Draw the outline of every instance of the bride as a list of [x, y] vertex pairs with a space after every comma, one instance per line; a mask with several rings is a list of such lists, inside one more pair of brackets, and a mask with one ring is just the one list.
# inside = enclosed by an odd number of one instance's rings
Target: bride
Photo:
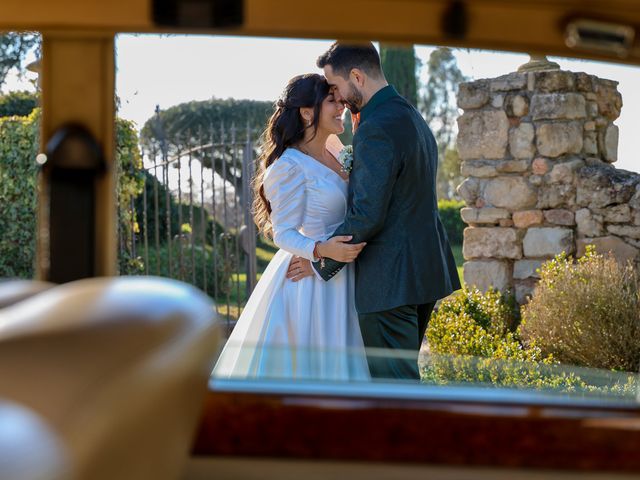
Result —
[[[342, 116], [345, 107], [335, 99], [330, 87], [322, 75], [306, 73], [290, 80], [269, 121], [264, 136], [265, 142], [254, 182], [255, 195], [254, 210], [256, 223], [263, 234], [272, 237], [279, 250], [266, 268], [226, 344], [214, 371], [216, 377], [245, 378], [249, 377], [327, 379], [341, 380], [370, 378], [354, 300], [354, 277], [353, 262], [366, 244], [349, 245], [350, 236], [328, 238], [343, 221], [347, 208], [347, 176], [337, 158], [342, 146], [336, 135], [344, 131]], [[314, 262], [326, 257], [350, 264], [328, 282], [315, 275], [293, 280], [287, 278], [288, 267], [294, 255]]]

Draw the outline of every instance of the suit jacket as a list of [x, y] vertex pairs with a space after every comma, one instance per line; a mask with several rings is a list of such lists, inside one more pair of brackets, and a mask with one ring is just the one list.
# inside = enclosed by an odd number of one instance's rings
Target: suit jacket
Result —
[[[356, 307], [359, 313], [370, 313], [388, 310], [399, 306], [430, 303], [448, 295], [460, 287], [456, 266], [446, 233], [438, 213], [436, 193], [436, 177], [438, 158], [437, 146], [433, 134], [422, 116], [391, 86], [386, 86], [376, 93], [361, 111], [360, 123], [353, 140], [354, 159], [349, 181], [348, 209], [344, 222], [333, 235], [354, 235], [351, 243], [368, 242], [355, 262], [355, 291]], [[325, 266], [321, 269], [320, 262], [314, 263], [314, 268], [324, 280], [330, 280], [345, 264], [331, 259], [325, 259]]]

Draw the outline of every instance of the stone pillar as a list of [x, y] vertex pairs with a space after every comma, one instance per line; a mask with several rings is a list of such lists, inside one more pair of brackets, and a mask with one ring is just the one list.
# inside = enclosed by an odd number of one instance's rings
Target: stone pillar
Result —
[[462, 164], [462, 173], [466, 178], [457, 190], [467, 205], [460, 213], [469, 226], [465, 229], [463, 250], [465, 283], [485, 290], [490, 286], [515, 292], [517, 300], [522, 303], [531, 292], [539, 275], [535, 272], [542, 262], [561, 252], [581, 254], [588, 243], [595, 243], [599, 251], [612, 250], [619, 258], [637, 260], [640, 246], [640, 175], [615, 169], [611, 164], [617, 160], [618, 127], [612, 123], [619, 116], [622, 103], [616, 82], [581, 73], [556, 70], [513, 73], [497, 78], [460, 84], [458, 106], [465, 111], [459, 119], [458, 149]]

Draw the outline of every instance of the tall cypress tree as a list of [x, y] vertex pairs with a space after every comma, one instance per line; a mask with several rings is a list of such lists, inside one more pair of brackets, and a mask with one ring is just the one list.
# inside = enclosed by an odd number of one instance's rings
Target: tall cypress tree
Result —
[[436, 138], [439, 149], [440, 161], [437, 182], [439, 198], [451, 198], [456, 196], [455, 189], [463, 179], [460, 173], [461, 162], [456, 149], [457, 126], [456, 121], [459, 113], [456, 101], [459, 84], [468, 80], [459, 69], [456, 58], [450, 48], [444, 47], [439, 47], [432, 52], [427, 65], [428, 69], [428, 80], [424, 86], [423, 95], [420, 101], [419, 109], [429, 124]]
[[381, 63], [387, 81], [395, 87], [401, 95], [407, 99], [412, 105], [417, 106], [417, 68], [415, 51], [413, 46], [409, 47], [405, 47], [385, 44], [380, 44], [380, 51]]

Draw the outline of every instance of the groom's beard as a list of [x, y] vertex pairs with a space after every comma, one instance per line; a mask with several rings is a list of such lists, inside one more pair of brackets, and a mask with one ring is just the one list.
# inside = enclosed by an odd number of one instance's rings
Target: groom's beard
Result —
[[344, 102], [351, 113], [355, 115], [359, 113], [362, 107], [363, 97], [360, 91], [351, 83], [349, 83], [350, 90], [348, 96], [344, 100]]

